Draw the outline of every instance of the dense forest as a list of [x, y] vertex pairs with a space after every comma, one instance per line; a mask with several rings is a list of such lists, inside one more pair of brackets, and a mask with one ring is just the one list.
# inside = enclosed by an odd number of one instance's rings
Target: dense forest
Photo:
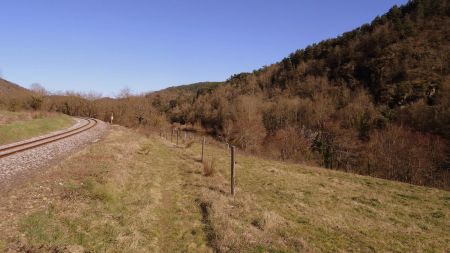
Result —
[[156, 128], [167, 127], [171, 124], [195, 126], [205, 130], [216, 138], [233, 144], [248, 152], [278, 159], [313, 164], [335, 169], [422, 185], [450, 188], [450, 27], [450, 0], [414, 0], [401, 7], [393, 6], [389, 12], [354, 30], [343, 34], [337, 38], [326, 40], [297, 51], [279, 62], [248, 73], [237, 74], [220, 83], [205, 83], [176, 87], [137, 96], [125, 91], [116, 99], [103, 98], [93, 95], [66, 94], [62, 95], [42, 96], [34, 104], [33, 109], [54, 110], [69, 114], [96, 117], [107, 120], [113, 111], [117, 123], [132, 127], [144, 126]]

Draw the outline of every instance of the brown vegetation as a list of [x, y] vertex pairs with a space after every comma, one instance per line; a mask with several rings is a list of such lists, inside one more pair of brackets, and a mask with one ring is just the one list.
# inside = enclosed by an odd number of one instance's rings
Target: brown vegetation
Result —
[[[447, 1], [416, 0], [401, 7], [394, 6], [387, 14], [377, 18], [370, 24], [366, 24], [335, 39], [331, 39], [295, 52], [280, 62], [253, 72], [234, 75], [223, 85], [193, 93], [173, 90], [148, 95], [159, 100], [154, 106], [166, 114], [171, 122], [200, 124], [219, 139], [230, 143], [248, 151], [272, 156], [279, 159], [305, 162], [332, 168], [417, 184], [444, 187], [450, 187], [449, 175], [450, 105], [449, 67], [445, 63], [449, 58], [450, 46], [448, 42], [450, 24]], [[387, 153], [392, 159], [386, 162]]]
[[194, 140], [192, 140], [188, 141], [185, 145], [186, 150], [187, 149], [191, 147], [195, 142]]
[[198, 142], [189, 149], [180, 149], [154, 133], [148, 137], [120, 126], [112, 126], [108, 134], [98, 141], [73, 154], [62, 162], [48, 168], [31, 172], [24, 181], [7, 187], [0, 197], [0, 217], [8, 217], [0, 220], [0, 252], [78, 252], [131, 252], [429, 252], [449, 252], [450, 192], [320, 168], [264, 159], [238, 151], [236, 155], [236, 196], [230, 195], [230, 152], [209, 143], [206, 150], [207, 159], [216, 158], [214, 175], [205, 177], [202, 164], [198, 161], [202, 148]]
[[213, 176], [215, 173], [216, 160], [213, 157], [210, 162], [204, 161], [202, 162], [203, 166], [203, 171], [205, 176], [210, 177], [208, 176]]
[[235, 145], [244, 150], [278, 159], [302, 162], [416, 184], [450, 188], [449, 176], [450, 172], [450, 69], [448, 63], [450, 56], [450, 35], [449, 2], [445, 0], [414, 0], [401, 7], [394, 6], [388, 13], [377, 18], [370, 24], [366, 24], [337, 38], [324, 41], [293, 53], [280, 62], [254, 71], [235, 75], [223, 83], [203, 83], [173, 88], [134, 97], [127, 89], [116, 99], [70, 93], [62, 95], [43, 96], [41, 104], [33, 99], [25, 104], [30, 108], [62, 112], [67, 114], [94, 117], [108, 122], [114, 113], [114, 123], [130, 127], [165, 128], [169, 124], [200, 126], [217, 139]]
[[0, 109], [7, 109], [10, 111], [15, 111], [23, 109], [40, 109], [42, 102], [41, 96], [16, 84], [10, 82], [0, 78]]

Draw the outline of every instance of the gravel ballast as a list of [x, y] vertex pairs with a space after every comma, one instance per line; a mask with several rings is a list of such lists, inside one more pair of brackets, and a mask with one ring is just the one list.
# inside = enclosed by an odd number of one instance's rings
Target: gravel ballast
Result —
[[[92, 142], [96, 141], [106, 132], [107, 124], [99, 120], [96, 126], [84, 132], [33, 149], [14, 154], [8, 157], [0, 158], [0, 183], [7, 181], [13, 178], [17, 175], [25, 172], [29, 172], [41, 168], [67, 156], [78, 149]], [[50, 133], [44, 136], [48, 136], [76, 128], [86, 124], [86, 120], [75, 118], [76, 122], [73, 126], [67, 129]], [[17, 144], [22, 142], [18, 142], [16, 143], [0, 146], [0, 148], [6, 147]], [[24, 142], [43, 137], [43, 136], [39, 136], [32, 139], [25, 140]]]

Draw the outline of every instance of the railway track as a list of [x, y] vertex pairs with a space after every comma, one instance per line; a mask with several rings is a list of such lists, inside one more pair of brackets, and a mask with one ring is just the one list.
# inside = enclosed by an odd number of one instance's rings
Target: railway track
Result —
[[88, 130], [94, 127], [97, 123], [96, 119], [87, 118], [83, 118], [87, 122], [79, 127], [66, 131], [56, 134], [36, 139], [29, 141], [22, 142], [15, 145], [11, 145], [0, 149], [0, 158], [8, 157], [14, 154], [18, 153], [35, 148], [63, 139], [79, 134]]

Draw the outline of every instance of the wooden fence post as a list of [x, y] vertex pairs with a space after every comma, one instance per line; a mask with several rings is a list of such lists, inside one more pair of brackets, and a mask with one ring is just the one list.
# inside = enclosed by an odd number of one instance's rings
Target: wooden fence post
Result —
[[204, 151], [205, 141], [205, 137], [203, 137], [202, 144], [201, 158], [201, 162], [205, 161], [204, 160]]
[[179, 141], [179, 131], [177, 128], [176, 135], [177, 138], [176, 139], [176, 144], [178, 147]]
[[235, 193], [235, 147], [233, 146], [231, 146], [231, 193], [234, 197]]

